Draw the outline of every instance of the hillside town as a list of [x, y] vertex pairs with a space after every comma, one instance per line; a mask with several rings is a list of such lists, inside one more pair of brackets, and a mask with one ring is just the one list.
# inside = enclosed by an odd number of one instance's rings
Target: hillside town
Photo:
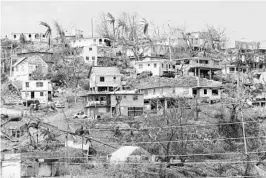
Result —
[[197, 178], [204, 177], [266, 177], [266, 41], [234, 41], [233, 45], [229, 46], [226, 30], [207, 25], [203, 31], [188, 31], [184, 28], [168, 25], [167, 30], [160, 30], [140, 15], [124, 12], [120, 17], [109, 13], [102, 13], [94, 27], [92, 34], [88, 36], [81, 30], [77, 28], [68, 29], [55, 20], [51, 23], [43, 22], [36, 23], [43, 31], [33, 31], [13, 32], [1, 38], [1, 177], [6, 178], [35, 177], [62, 177], [66, 178], [105, 177]]

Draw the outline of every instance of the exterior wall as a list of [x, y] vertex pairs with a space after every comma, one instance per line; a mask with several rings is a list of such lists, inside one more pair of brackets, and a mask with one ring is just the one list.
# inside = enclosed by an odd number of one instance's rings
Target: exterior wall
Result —
[[28, 62], [24, 61], [22, 62], [16, 66], [14, 67], [13, 76], [12, 78], [15, 80], [24, 81], [29, 80], [29, 74], [30, 74], [29, 70], [29, 66]]
[[[34, 81], [26, 81], [22, 83], [22, 88], [21, 95], [22, 99], [26, 100], [33, 99], [37, 99], [41, 102], [39, 103], [47, 103], [48, 101], [48, 91], [51, 91], [52, 93], [52, 84], [47, 80], [38, 80]], [[37, 87], [36, 84], [38, 82], [43, 82], [43, 87]], [[34, 98], [31, 98], [31, 92], [34, 92]], [[29, 82], [29, 87], [26, 87], [26, 82]], [[41, 94], [41, 93], [43, 93], [42, 97]]]
[[[48, 41], [48, 38], [44, 36], [46, 35], [42, 33], [23, 33], [24, 37], [25, 36], [26, 41], [41, 42], [43, 41], [46, 42]], [[20, 36], [22, 33], [12, 33], [11, 36], [11, 40], [19, 41], [20, 40]]]
[[[211, 100], [221, 99], [221, 89], [204, 88], [200, 88], [198, 92], [199, 92], [199, 97], [202, 98], [206, 97], [207, 98]], [[212, 90], [218, 90], [218, 95], [216, 95], [212, 94]], [[204, 90], [208, 91], [207, 92], [207, 94], [204, 94]]]
[[[97, 66], [98, 49], [97, 46], [84, 46], [83, 49], [83, 51], [81, 55], [86, 63], [91, 64], [89, 65]], [[93, 58], [94, 56], [94, 60]]]
[[[161, 62], [157, 61], [143, 61], [139, 62], [136, 62], [135, 66], [136, 70], [136, 73], [139, 74], [145, 71], [149, 71], [152, 72], [153, 75], [157, 76], [161, 76], [162, 74], [162, 66]], [[142, 67], [139, 66], [142, 65]], [[156, 67], [154, 66], [155, 64], [156, 66]]]
[[21, 178], [21, 165], [20, 154], [6, 154], [1, 156], [5, 158], [2, 160], [1, 161], [1, 177], [6, 178]]
[[40, 58], [36, 58], [32, 59], [37, 63], [33, 64], [32, 60], [31, 62], [31, 57], [27, 58], [29, 59], [26, 59], [17, 65], [13, 67], [13, 76], [11, 78], [12, 80], [16, 80], [25, 81], [29, 80], [29, 74], [30, 74], [36, 70], [38, 66], [41, 66], [41, 69], [43, 74], [47, 74], [48, 72], [48, 65]]
[[109, 42], [109, 39], [97, 37], [98, 38], [82, 38], [74, 41], [70, 44], [74, 47], [90, 46], [92, 45], [103, 46], [107, 46], [107, 44], [103, 41], [108, 40]]
[[184, 87], [162, 87], [160, 88], [155, 88], [142, 90], [144, 93], [144, 99], [150, 99], [158, 97], [160, 98], [167, 97], [178, 97], [176, 96], [185, 97], [191, 97], [193, 96], [192, 92], [192, 88]]
[[88, 116], [88, 117], [92, 118], [96, 118], [98, 116], [96, 115], [101, 115], [106, 113], [109, 112], [110, 112], [110, 108], [106, 107], [88, 107], [90, 108], [85, 108], [85, 111]]
[[[116, 98], [117, 96], [121, 96], [122, 98], [121, 103], [120, 101], [120, 106], [123, 107], [144, 107], [144, 95], [136, 94], [128, 94], [122, 95], [124, 94], [121, 94], [117, 95], [111, 95], [111, 106], [114, 107], [115, 107], [117, 103]], [[135, 100], [132, 98], [135, 96], [139, 97]]]
[[[91, 88], [94, 87], [106, 86], [111, 87], [117, 87], [121, 85], [121, 75], [110, 75], [106, 74], [100, 75], [96, 75], [92, 74], [92, 76], [90, 78], [90, 86]], [[104, 77], [104, 82], [102, 82], [100, 81], [100, 77]], [[116, 79], [113, 78], [116, 77]]]

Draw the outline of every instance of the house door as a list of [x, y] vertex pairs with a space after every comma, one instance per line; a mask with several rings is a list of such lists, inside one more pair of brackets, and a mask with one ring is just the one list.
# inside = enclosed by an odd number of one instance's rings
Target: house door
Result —
[[35, 97], [34, 92], [31, 92], [31, 99], [33, 99]]

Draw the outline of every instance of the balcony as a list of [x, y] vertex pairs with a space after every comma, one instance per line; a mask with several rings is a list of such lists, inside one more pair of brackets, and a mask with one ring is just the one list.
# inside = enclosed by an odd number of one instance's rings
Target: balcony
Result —
[[189, 67], [192, 68], [199, 68], [200, 67], [205, 68], [218, 69], [222, 69], [222, 65], [216, 64], [206, 64], [200, 63], [196, 63], [194, 64], [190, 64]]
[[87, 101], [86, 107], [93, 107], [104, 106], [108, 106], [109, 105], [107, 101], [89, 101], [88, 103]]

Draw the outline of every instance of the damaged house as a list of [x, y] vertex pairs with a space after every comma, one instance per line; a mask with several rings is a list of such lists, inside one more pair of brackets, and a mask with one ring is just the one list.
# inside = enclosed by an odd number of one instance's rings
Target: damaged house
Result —
[[134, 84], [134, 87], [139, 90], [139, 92], [144, 94], [144, 100], [145, 106], [148, 110], [157, 108], [157, 104], [152, 101], [157, 100], [166, 108], [170, 107], [172, 99], [181, 98], [191, 99], [196, 98], [201, 101], [212, 101], [221, 99], [222, 85], [220, 82], [216, 82], [214, 81], [201, 78], [199, 79], [193, 76], [180, 76], [176, 78], [154, 77], [156, 76], [152, 77], [145, 78], [141, 80]]

